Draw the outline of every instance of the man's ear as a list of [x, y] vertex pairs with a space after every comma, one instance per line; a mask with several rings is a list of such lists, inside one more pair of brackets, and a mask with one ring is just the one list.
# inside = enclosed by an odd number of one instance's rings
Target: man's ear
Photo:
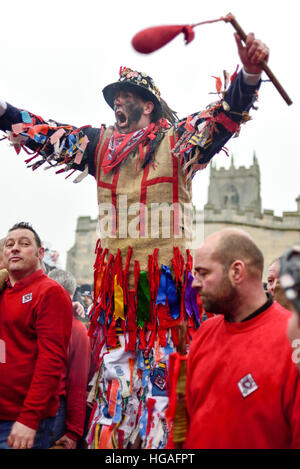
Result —
[[43, 261], [44, 253], [44, 247], [40, 247], [38, 250], [38, 257], [41, 263], [42, 259]]
[[233, 286], [234, 285], [239, 285], [242, 281], [244, 279], [245, 273], [245, 266], [244, 262], [240, 260], [237, 260], [233, 262], [229, 268], [229, 278]]
[[152, 101], [148, 101], [144, 103], [144, 114], [149, 115], [151, 114], [154, 108], [154, 103]]

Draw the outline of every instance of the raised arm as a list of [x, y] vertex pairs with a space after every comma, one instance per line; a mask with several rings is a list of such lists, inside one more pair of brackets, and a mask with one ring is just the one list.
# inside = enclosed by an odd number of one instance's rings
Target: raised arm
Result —
[[174, 154], [179, 157], [186, 174], [187, 179], [191, 179], [197, 171], [205, 168], [213, 156], [221, 150], [229, 139], [240, 131], [240, 125], [250, 119], [249, 112], [257, 98], [257, 93], [261, 83], [260, 77], [262, 68], [260, 64], [262, 60], [268, 60], [269, 50], [261, 41], [256, 39], [252, 32], [247, 37], [246, 45], [243, 47], [239, 35], [235, 34], [239, 55], [244, 68], [238, 74], [234, 73], [231, 77], [224, 71], [224, 86], [223, 90], [221, 78], [217, 77], [216, 85], [219, 101], [212, 103], [203, 111], [192, 115], [177, 124], [177, 143], [174, 149]]
[[25, 161], [28, 167], [32, 167], [33, 171], [43, 164], [48, 168], [52, 167], [56, 168], [57, 173], [68, 171], [70, 175], [75, 170], [83, 171], [85, 176], [88, 174], [95, 175], [94, 162], [95, 151], [101, 134], [101, 129], [84, 126], [80, 128], [70, 125], [62, 124], [52, 120], [47, 121], [42, 118], [28, 111], [17, 108], [8, 103], [0, 100], [0, 129], [6, 133], [7, 137], [18, 153], [23, 149], [30, 155]]

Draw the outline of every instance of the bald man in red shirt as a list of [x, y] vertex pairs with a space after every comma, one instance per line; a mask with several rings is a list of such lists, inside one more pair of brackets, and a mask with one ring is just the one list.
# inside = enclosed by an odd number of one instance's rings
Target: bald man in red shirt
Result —
[[203, 323], [193, 337], [188, 358], [187, 389], [186, 395], [189, 420], [189, 426], [185, 447], [191, 449], [281, 449], [300, 448], [300, 376], [292, 357], [293, 352], [286, 333], [291, 313], [265, 294], [262, 284], [263, 256], [253, 240], [247, 233], [236, 229], [224, 229], [206, 238], [196, 254], [195, 268], [196, 272], [193, 287], [197, 288], [205, 310], [215, 314], [214, 318], [209, 319]]

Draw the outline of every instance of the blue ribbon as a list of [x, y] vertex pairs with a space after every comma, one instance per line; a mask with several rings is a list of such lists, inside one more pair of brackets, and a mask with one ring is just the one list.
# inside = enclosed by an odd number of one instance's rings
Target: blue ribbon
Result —
[[26, 123], [32, 123], [32, 121], [31, 117], [28, 112], [29, 111], [22, 110], [24, 111], [20, 111], [22, 119], [23, 122]]
[[117, 403], [114, 416], [112, 421], [113, 423], [117, 423], [121, 421], [122, 417], [121, 397], [121, 393], [119, 389], [117, 397]]
[[140, 349], [138, 357], [138, 368], [142, 370], [145, 370], [146, 368], [143, 355], [142, 351]]
[[140, 422], [140, 435], [142, 440], [146, 437], [147, 423], [148, 415], [148, 411], [146, 408], [145, 410], [141, 417]]
[[77, 138], [72, 134], [71, 133], [68, 137], [68, 142], [69, 146], [68, 150], [69, 156], [72, 156], [73, 154], [73, 147], [74, 145], [77, 146]]
[[142, 377], [142, 387], [146, 387], [148, 383], [150, 372], [150, 370], [148, 369], [144, 369]]
[[[102, 325], [104, 325], [106, 320], [106, 311], [103, 309], [102, 309], [100, 314], [97, 320], [97, 322], [98, 322]], [[91, 318], [92, 320], [92, 315]]]
[[47, 137], [41, 134], [35, 134], [33, 138], [35, 142], [40, 143], [44, 143], [47, 139]]
[[178, 319], [180, 312], [179, 308], [177, 295], [175, 286], [169, 266], [161, 265], [161, 273], [158, 294], [157, 293], [156, 305], [161, 304], [166, 305], [166, 299], [169, 305], [170, 313], [173, 319]]
[[106, 403], [103, 409], [103, 414], [105, 418], [111, 418], [111, 417], [108, 411], [108, 403]]
[[174, 352], [174, 349], [168, 341], [166, 347], [164, 347], [165, 356], [167, 356]]

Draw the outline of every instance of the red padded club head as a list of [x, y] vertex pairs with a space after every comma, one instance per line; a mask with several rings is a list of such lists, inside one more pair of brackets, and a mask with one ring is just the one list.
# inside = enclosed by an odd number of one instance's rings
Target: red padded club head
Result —
[[167, 26], [161, 26], [151, 27], [143, 30], [138, 33], [134, 36], [132, 40], [132, 44], [135, 50], [141, 53], [150, 53], [162, 47], [173, 39], [182, 32], [184, 34], [186, 43], [187, 44], [193, 40], [195, 34], [192, 26], [188, 25], [171, 25]]

